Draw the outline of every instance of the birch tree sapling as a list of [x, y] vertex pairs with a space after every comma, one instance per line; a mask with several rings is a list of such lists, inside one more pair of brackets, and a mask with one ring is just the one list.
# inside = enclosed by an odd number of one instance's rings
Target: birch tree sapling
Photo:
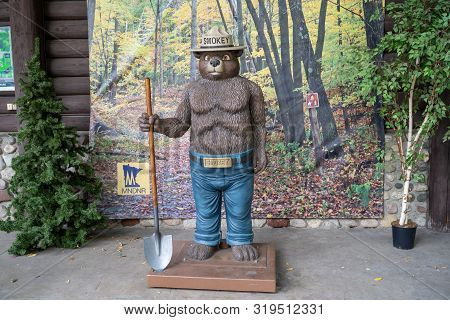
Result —
[[403, 191], [401, 213], [399, 222], [400, 226], [408, 225], [408, 200], [413, 170], [418, 161], [423, 157], [422, 150], [424, 142], [432, 134], [440, 120], [450, 116], [450, 108], [446, 106], [441, 97], [444, 92], [449, 89], [450, 65], [450, 57], [449, 53], [450, 39], [448, 30], [449, 20], [450, 2], [446, 0], [406, 0], [400, 4], [388, 4], [387, 13], [393, 18], [394, 28], [393, 32], [388, 32], [381, 40], [380, 44], [372, 51], [375, 62], [377, 56], [386, 52], [395, 54], [395, 58], [391, 61], [370, 65], [364, 72], [364, 77], [361, 87], [363, 95], [367, 97], [371, 96], [370, 101], [374, 104], [376, 98], [373, 93], [381, 98], [382, 106], [379, 113], [385, 120], [387, 128], [393, 129], [397, 140], [404, 184]]

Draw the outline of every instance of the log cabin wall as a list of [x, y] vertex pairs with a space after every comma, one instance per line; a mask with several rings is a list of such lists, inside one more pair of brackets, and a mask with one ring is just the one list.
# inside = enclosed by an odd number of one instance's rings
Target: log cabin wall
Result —
[[50, 76], [54, 78], [54, 82], [56, 93], [62, 100], [68, 109], [65, 113], [63, 120], [68, 125], [76, 127], [78, 131], [85, 133], [89, 130], [90, 104], [89, 56], [88, 39], [87, 1], [53, 1], [44, 1], [44, 18], [46, 30], [46, 48], [47, 70]]
[[[82, 136], [86, 136], [89, 129], [90, 95], [89, 80], [89, 61], [88, 38], [87, 5], [86, 1], [42, 0], [43, 18], [42, 26], [45, 30], [43, 42], [44, 49], [43, 54], [48, 74], [53, 78], [57, 96], [61, 98], [67, 108], [63, 116], [63, 120], [67, 125], [76, 127]], [[0, 96], [0, 132], [17, 132], [17, 126], [16, 111], [7, 111], [7, 104], [15, 101], [15, 92], [2, 92]], [[0, 1], [0, 26], [10, 25], [10, 9], [10, 1]]]
[[87, 1], [19, 0], [0, 0], [0, 26], [11, 26], [12, 47], [16, 92], [0, 92], [0, 219], [4, 216], [6, 209], [10, 204], [10, 197], [7, 191], [9, 181], [14, 173], [11, 167], [11, 161], [18, 153], [16, 139], [9, 134], [17, 132], [19, 124], [17, 120], [16, 111], [7, 111], [7, 104], [13, 104], [17, 98], [21, 96], [21, 91], [17, 86], [18, 80], [24, 69], [24, 65], [33, 52], [33, 39], [38, 35], [41, 39], [41, 52], [43, 64], [48, 73], [53, 78], [57, 96], [61, 98], [67, 109], [64, 113], [63, 118], [64, 123], [77, 129], [81, 141], [87, 141], [89, 126], [90, 102], [89, 59], [88, 40]]

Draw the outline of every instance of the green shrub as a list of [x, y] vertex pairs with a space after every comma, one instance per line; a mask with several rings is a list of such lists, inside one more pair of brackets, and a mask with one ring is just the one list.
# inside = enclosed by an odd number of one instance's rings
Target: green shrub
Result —
[[369, 195], [371, 187], [370, 183], [368, 182], [367, 182], [363, 184], [352, 184], [349, 189], [348, 191], [348, 195], [350, 198], [356, 195], [359, 197], [359, 200], [362, 206], [367, 207], [368, 207], [369, 201], [370, 200]]

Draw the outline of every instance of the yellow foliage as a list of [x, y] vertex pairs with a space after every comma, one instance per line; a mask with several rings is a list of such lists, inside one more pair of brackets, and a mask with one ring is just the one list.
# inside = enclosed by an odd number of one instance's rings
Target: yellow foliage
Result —
[[[111, 70], [113, 56], [114, 42], [119, 45], [118, 64], [119, 72], [128, 72], [122, 79], [121, 86], [134, 88], [144, 75], [153, 74], [153, 59], [155, 47], [154, 31], [155, 25], [155, 17], [149, 0], [96, 0], [95, 26], [91, 51], [91, 69], [93, 86], [97, 86], [97, 82], [108, 77], [106, 70]], [[352, 48], [365, 46], [365, 35], [361, 0], [341, 0], [341, 6], [355, 12], [353, 14], [343, 8], [338, 14], [336, 6], [328, 1], [325, 30], [325, 43], [321, 61], [322, 67], [321, 75], [327, 91], [336, 86], [336, 81], [343, 73], [352, 71], [351, 67], [344, 65], [340, 56], [340, 51], [345, 56], [350, 55]], [[169, 78], [175, 73], [179, 79], [188, 79], [190, 66], [191, 28], [191, 0], [172, 1], [167, 8], [168, 0], [161, 0], [164, 10], [162, 14], [163, 32], [161, 36], [163, 51], [163, 79], [170, 85]], [[197, 10], [198, 40], [202, 33], [215, 25], [223, 25], [215, 0], [198, 0]], [[302, 7], [313, 48], [316, 48], [321, 0], [302, 0]], [[267, 57], [263, 49], [258, 47], [258, 33], [245, 1], [242, 1], [243, 9], [243, 24], [252, 45], [251, 58], [265, 61]], [[263, 89], [266, 98], [269, 102], [277, 100], [272, 79], [269, 69], [265, 67], [256, 73], [247, 72], [244, 76], [258, 83]], [[276, 51], [280, 54], [280, 31], [278, 1], [264, 1], [273, 28], [273, 32], [278, 47]], [[219, 0], [229, 32], [237, 38], [237, 30], [227, 0]], [[292, 20], [288, 0], [287, 2], [290, 53], [292, 61]], [[299, 90], [307, 91], [306, 77], [303, 75], [303, 83]], [[270, 51], [272, 50], [266, 24], [265, 33]], [[349, 93], [345, 100], [350, 103], [357, 99]], [[258, 13], [259, 0], [251, 0]], [[118, 31], [114, 32], [116, 18], [119, 23]], [[160, 78], [158, 66], [155, 78]], [[342, 45], [338, 45], [340, 35], [342, 39]], [[330, 94], [332, 102], [337, 98]], [[339, 27], [338, 18], [342, 19]]]

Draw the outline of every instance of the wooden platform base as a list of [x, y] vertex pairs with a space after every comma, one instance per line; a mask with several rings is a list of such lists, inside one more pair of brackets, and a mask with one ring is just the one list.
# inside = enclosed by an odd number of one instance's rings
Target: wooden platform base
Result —
[[151, 270], [147, 276], [148, 287], [188, 289], [220, 290], [229, 291], [263, 292], [276, 293], [276, 276], [275, 249], [272, 244], [266, 244], [258, 243], [254, 244], [258, 249], [260, 256], [257, 262], [239, 262], [234, 260], [231, 252], [231, 248], [218, 250], [211, 258], [204, 261], [187, 260], [186, 254], [190, 241], [173, 241], [173, 254], [172, 261], [164, 272], [156, 272]]

